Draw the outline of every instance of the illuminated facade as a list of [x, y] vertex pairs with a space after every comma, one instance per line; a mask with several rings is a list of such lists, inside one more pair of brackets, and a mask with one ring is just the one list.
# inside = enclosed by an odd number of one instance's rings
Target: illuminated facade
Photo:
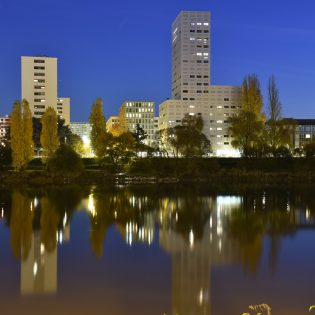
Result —
[[0, 117], [0, 141], [6, 137], [8, 132], [9, 132], [9, 129], [11, 122], [10, 116], [7, 115], [3, 117]]
[[295, 148], [299, 148], [303, 147], [307, 144], [315, 141], [315, 119], [295, 119], [296, 125], [294, 137], [294, 146]]
[[59, 116], [65, 119], [67, 126], [70, 122], [70, 98], [58, 98], [58, 87], [57, 64], [57, 58], [42, 56], [30, 57], [32, 56], [21, 56], [21, 75], [22, 99], [26, 99], [29, 103], [30, 109], [34, 117], [40, 118], [48, 107], [53, 107]]
[[239, 152], [234, 149], [231, 144], [231, 140], [228, 135], [228, 128], [227, 119], [238, 111], [240, 107], [240, 97], [241, 89], [237, 86], [215, 86], [211, 85], [211, 17], [209, 12], [185, 12], [180, 13], [173, 24], [172, 29], [172, 99], [166, 101], [161, 104], [159, 108], [159, 129], [163, 129], [179, 125], [185, 114], [198, 115], [202, 117], [204, 122], [204, 127], [203, 132], [211, 142], [213, 153], [217, 156], [239, 156]]
[[147, 134], [147, 138], [144, 141], [145, 144], [151, 146], [154, 140], [154, 121], [155, 113], [154, 102], [140, 101], [127, 101], [122, 104], [120, 109], [120, 113], [124, 113], [127, 127], [130, 132], [135, 132], [137, 124], [139, 124]]

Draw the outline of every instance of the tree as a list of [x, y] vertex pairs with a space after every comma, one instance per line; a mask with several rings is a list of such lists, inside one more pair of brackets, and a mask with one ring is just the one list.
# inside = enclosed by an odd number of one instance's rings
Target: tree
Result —
[[31, 200], [24, 194], [19, 191], [15, 190], [12, 195], [12, 203], [10, 223], [10, 243], [15, 257], [24, 261], [28, 258], [32, 243], [33, 223], [33, 219], [34, 213], [31, 209]]
[[3, 166], [9, 166], [12, 162], [12, 152], [11, 147], [6, 145], [1, 145], [0, 143], [0, 169]]
[[31, 113], [27, 101], [23, 99], [22, 104], [18, 101], [14, 102], [13, 110], [11, 116], [11, 125], [10, 132], [11, 142], [13, 167], [17, 170], [22, 170], [33, 157], [34, 153], [34, 146], [32, 138], [33, 131]]
[[135, 141], [133, 136], [130, 132], [126, 132], [116, 137], [112, 136], [111, 134], [107, 134], [106, 141], [107, 145], [103, 157], [107, 156], [110, 162], [115, 166], [116, 170], [120, 170], [124, 164], [126, 166], [135, 155]]
[[55, 176], [63, 176], [72, 177], [80, 175], [84, 169], [84, 165], [80, 156], [68, 145], [62, 144], [56, 151], [53, 155], [48, 162], [47, 168], [50, 173]]
[[72, 134], [71, 132], [71, 136], [70, 134], [69, 139], [67, 137], [67, 145], [71, 147], [75, 152], [82, 156], [86, 154], [86, 149], [83, 142], [82, 138], [78, 135], [76, 134]]
[[236, 115], [229, 118], [230, 125], [229, 130], [230, 133], [233, 138], [232, 143], [233, 146], [241, 151], [242, 155], [248, 157], [250, 152], [251, 152], [259, 146], [261, 146], [260, 140], [263, 135], [263, 130], [265, 117], [262, 112], [263, 100], [261, 93], [259, 80], [256, 75], [247, 75], [243, 81], [241, 97], [241, 110]]
[[24, 159], [26, 163], [27, 163], [33, 159], [34, 155], [34, 151], [33, 132], [33, 127], [32, 114], [29, 107], [29, 103], [24, 99], [22, 101], [22, 109], [23, 113], [22, 116], [23, 120], [22, 124], [23, 128], [23, 135], [24, 155]]
[[128, 123], [126, 117], [126, 105], [124, 105], [120, 108], [119, 113], [119, 127], [118, 125], [119, 134], [120, 134], [124, 133], [128, 131]]
[[89, 120], [91, 127], [91, 145], [94, 152], [97, 157], [99, 158], [103, 157], [103, 154], [106, 144], [104, 141], [106, 140], [106, 122], [105, 118], [103, 114], [103, 103], [102, 99], [98, 98], [94, 103], [92, 106], [92, 109]]
[[37, 156], [39, 156], [41, 148], [41, 139], [40, 141], [42, 126], [40, 118], [33, 117], [33, 139], [35, 152]]
[[269, 118], [265, 125], [265, 135], [266, 145], [270, 146], [272, 154], [275, 156], [277, 149], [283, 146], [289, 146], [293, 143], [292, 139], [292, 135], [294, 131], [295, 127], [295, 122], [291, 119], [282, 119], [282, 106], [279, 98], [279, 94], [278, 89], [276, 85], [275, 77], [273, 76], [269, 79], [268, 90], [268, 110]]
[[315, 143], [313, 142], [306, 144], [303, 149], [305, 156], [309, 158], [311, 157], [315, 157]]
[[186, 157], [200, 157], [205, 154], [210, 152], [210, 142], [202, 132], [204, 124], [201, 116], [198, 116], [186, 114], [182, 120], [181, 126], [175, 126], [175, 137], [174, 139], [177, 147], [180, 154]]
[[264, 115], [262, 114], [263, 102], [263, 98], [261, 92], [260, 83], [257, 76], [254, 74], [250, 75], [248, 75], [244, 78], [242, 86], [241, 100], [242, 110], [246, 112], [251, 112], [256, 114], [258, 118], [262, 119], [263, 120], [264, 119]]
[[229, 121], [230, 125], [229, 130], [232, 136], [232, 146], [238, 149], [242, 152], [242, 155], [248, 157], [253, 147], [257, 147], [258, 142], [263, 130], [263, 121], [257, 119], [256, 113], [245, 111], [241, 111], [240, 113], [234, 116], [230, 117]]
[[43, 159], [45, 160], [49, 160], [52, 156], [59, 146], [60, 142], [58, 135], [57, 124], [57, 116], [56, 112], [52, 107], [48, 107], [43, 115], [41, 120], [42, 128], [40, 139], [43, 151]]
[[281, 120], [282, 116], [282, 105], [279, 98], [279, 94], [278, 89], [276, 85], [275, 77], [271, 76], [268, 83], [268, 109], [269, 119], [273, 121]]
[[141, 127], [139, 123], [136, 124], [136, 129], [132, 134], [134, 138], [137, 145], [142, 145], [144, 144], [144, 140], [148, 138], [147, 134], [142, 127]]
[[176, 157], [180, 156], [189, 157], [199, 157], [208, 153], [211, 151], [211, 144], [207, 137], [202, 133], [203, 127], [203, 120], [201, 116], [196, 116], [187, 114], [183, 117], [181, 125], [161, 130], [158, 134], [158, 141], [162, 150], [162, 152], [166, 152], [166, 155], [170, 154]]

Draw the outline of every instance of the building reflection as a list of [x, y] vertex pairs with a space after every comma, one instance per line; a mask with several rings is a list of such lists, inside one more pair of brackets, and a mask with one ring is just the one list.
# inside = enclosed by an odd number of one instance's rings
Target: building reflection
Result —
[[[34, 231], [32, 238], [32, 245], [27, 259], [21, 261], [21, 276], [20, 287], [21, 295], [40, 295], [53, 294], [57, 293], [57, 288], [58, 270], [57, 263], [58, 245], [51, 252], [47, 250], [41, 240], [40, 231]], [[56, 240], [58, 244], [70, 241], [70, 225], [68, 224], [62, 229], [56, 232]]]
[[[183, 236], [170, 227], [172, 223], [168, 222], [160, 227], [160, 246], [170, 254], [172, 258], [172, 314], [188, 315], [192, 314], [199, 315], [211, 314], [211, 267], [218, 265], [229, 264], [235, 261], [237, 257], [237, 244], [224, 233], [225, 226], [227, 217], [234, 207], [239, 207], [242, 199], [238, 197], [220, 196], [216, 198], [209, 198], [207, 203], [212, 207], [208, 209], [209, 217], [208, 222], [204, 227], [202, 239], [196, 240], [194, 232], [191, 228], [188, 235], [188, 240]], [[175, 221], [181, 215], [179, 208]], [[168, 209], [173, 212], [172, 206]], [[165, 216], [165, 209], [163, 209], [164, 214]]]

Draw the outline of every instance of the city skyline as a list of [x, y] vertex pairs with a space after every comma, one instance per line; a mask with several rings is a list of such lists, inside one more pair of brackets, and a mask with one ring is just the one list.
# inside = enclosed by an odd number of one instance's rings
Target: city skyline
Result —
[[[268, 1], [261, 5], [253, 4], [246, 0], [237, 5], [230, 1], [225, 1], [221, 4], [217, 1], [180, 2], [176, 1], [171, 4], [163, 1], [149, 5], [142, 1], [130, 4], [123, 0], [118, 4], [97, 2], [91, 5], [70, 1], [66, 4], [57, 1], [57, 5], [46, 4], [46, 9], [36, 0], [25, 4], [20, 1], [14, 3], [4, 2], [0, 5], [0, 11], [3, 15], [0, 24], [6, 33], [2, 37], [5, 44], [0, 54], [1, 81], [0, 100], [0, 116], [11, 113], [13, 101], [21, 97], [20, 68], [20, 56], [25, 55], [48, 55], [59, 59], [59, 95], [65, 94], [71, 97], [73, 106], [71, 110], [72, 120], [77, 121], [88, 120], [92, 102], [97, 97], [103, 97], [106, 118], [117, 113], [119, 107], [126, 99], [152, 99], [158, 105], [171, 96], [170, 90], [171, 84], [171, 38], [170, 31], [172, 22], [181, 10], [211, 11], [212, 15], [212, 83], [216, 85], [232, 84], [239, 86], [247, 73], [256, 73], [261, 80], [263, 92], [265, 96], [268, 76], [275, 73], [285, 116], [303, 118], [315, 116], [315, 111], [312, 107], [312, 91], [311, 87], [314, 82], [312, 68], [312, 35], [314, 23], [311, 19], [310, 13], [315, 6], [305, 2], [296, 9], [294, 3], [286, 4], [287, 10], [283, 13], [283, 6]], [[86, 11], [99, 9], [99, 13], [86, 19], [86, 23], [78, 23]], [[9, 29], [4, 27], [13, 15], [20, 21]], [[53, 28], [48, 23], [57, 18], [64, 23], [57, 23]], [[34, 39], [35, 30], [40, 34], [44, 33], [48, 36]], [[75, 17], [71, 24], [65, 24], [73, 11]], [[26, 25], [22, 17], [29, 14]], [[21, 40], [20, 26], [25, 34]], [[37, 30], [38, 23], [42, 23], [41, 29]], [[254, 16], [258, 11], [260, 16]], [[103, 14], [104, 19], [99, 18]]]

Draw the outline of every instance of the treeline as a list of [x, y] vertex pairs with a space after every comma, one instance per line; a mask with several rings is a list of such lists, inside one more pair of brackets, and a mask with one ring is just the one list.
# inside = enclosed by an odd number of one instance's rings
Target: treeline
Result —
[[81, 163], [81, 169], [83, 169], [83, 164], [79, 155], [84, 150], [83, 143], [80, 137], [72, 133], [69, 126], [65, 125], [65, 121], [57, 116], [56, 112], [52, 107], [48, 107], [44, 113], [41, 119], [32, 117], [28, 101], [24, 99], [22, 102], [18, 101], [14, 103], [11, 115], [11, 124], [6, 136], [0, 146], [0, 161], [1, 165], [11, 165], [15, 171], [22, 171], [26, 169], [29, 164], [36, 156], [40, 156], [41, 161], [46, 169], [56, 169], [56, 165], [60, 164], [60, 156], [64, 156], [65, 161], [72, 157], [71, 163], [66, 164], [70, 172], [74, 165], [76, 166]]
[[247, 75], [243, 81], [241, 95], [241, 109], [237, 114], [229, 118], [229, 133], [232, 138], [232, 143], [233, 147], [239, 150], [242, 156], [247, 157], [288, 157], [293, 155], [300, 156], [304, 154], [307, 156], [315, 156], [315, 143], [308, 143], [304, 148], [300, 148], [294, 149], [294, 139], [296, 126], [296, 122], [292, 119], [286, 119], [282, 117], [282, 105], [279, 97], [279, 93], [274, 76], [269, 79], [268, 88], [268, 95], [266, 107], [268, 113], [263, 113], [263, 97], [261, 91], [259, 80], [256, 75]]

